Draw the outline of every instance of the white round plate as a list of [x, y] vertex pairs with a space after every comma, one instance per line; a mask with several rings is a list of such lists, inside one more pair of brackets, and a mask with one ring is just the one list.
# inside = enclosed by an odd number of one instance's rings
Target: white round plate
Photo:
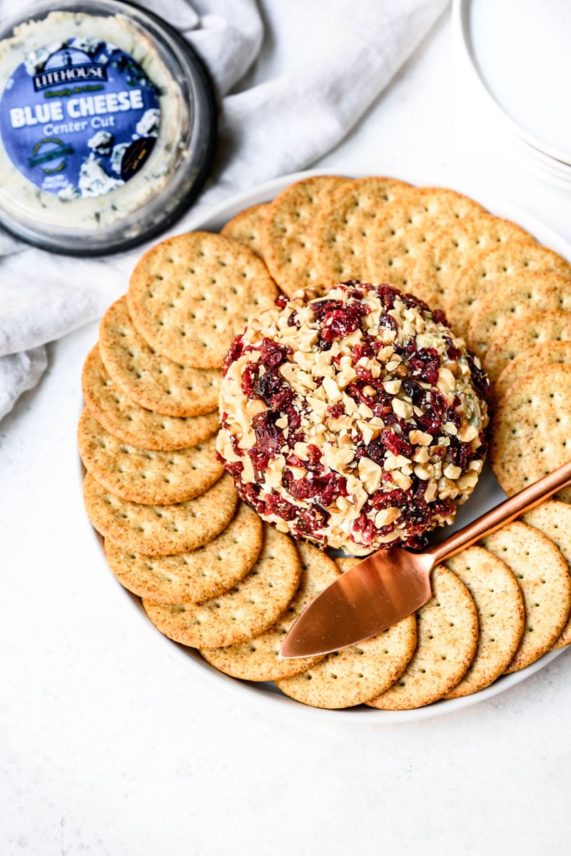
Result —
[[[286, 712], [303, 719], [310, 717], [320, 720], [366, 724], [404, 723], [429, 718], [458, 710], [493, 697], [518, 684], [538, 671], [563, 652], [559, 651], [550, 652], [533, 665], [517, 673], [502, 677], [489, 687], [473, 695], [453, 700], [441, 701], [427, 707], [408, 711], [381, 711], [365, 707], [336, 711], [323, 710], [307, 707], [284, 696], [271, 684], [245, 682], [223, 675], [203, 660], [197, 652], [176, 643], [158, 633], [146, 616], [139, 599], [120, 586], [108, 571], [102, 550], [100, 550], [102, 564], [111, 583], [122, 591], [127, 601], [141, 618], [147, 630], [154, 633], [167, 650], [179, 659], [182, 667], [188, 669], [188, 674], [222, 683], [229, 691], [258, 704], [276, 707], [276, 713]], [[202, 216], [194, 218], [188, 225], [189, 230], [219, 231], [226, 222], [248, 206], [271, 200], [283, 189], [294, 181], [316, 174], [336, 174], [334, 170], [317, 170], [291, 174], [265, 183], [231, 197]], [[461, 187], [462, 192], [467, 193], [491, 210], [495, 214], [516, 221], [543, 243], [549, 246], [571, 261], [571, 245], [556, 233], [523, 210], [511, 204], [474, 189]], [[453, 526], [446, 529], [446, 535], [478, 516], [505, 498], [490, 470], [486, 467], [476, 490], [468, 504], [461, 509]], [[408, 179], [427, 184], [429, 180], [412, 176]]]
[[517, 136], [528, 144], [541, 162], [547, 160], [556, 168], [571, 175], [571, 118], [567, 108], [569, 75], [571, 71], [571, 55], [568, 48], [568, 35], [571, 24], [571, 6], [567, 0], [551, 0], [544, 4], [529, 0], [454, 0], [453, 15], [453, 32], [466, 64], [502, 120]]

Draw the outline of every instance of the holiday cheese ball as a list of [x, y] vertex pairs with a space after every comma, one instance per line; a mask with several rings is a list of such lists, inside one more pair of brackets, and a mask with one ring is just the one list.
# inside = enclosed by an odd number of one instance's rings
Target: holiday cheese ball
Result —
[[432, 311], [419, 300], [392, 287], [351, 281], [326, 289], [307, 290], [290, 300], [280, 296], [275, 307], [260, 315], [233, 344], [227, 358], [221, 392], [221, 428], [216, 446], [228, 472], [233, 476], [240, 496], [279, 530], [358, 556], [400, 543], [413, 548], [422, 546], [426, 532], [453, 520], [457, 508], [473, 492], [483, 464], [488, 417], [485, 399], [489, 382], [475, 359], [451, 332], [442, 313]]

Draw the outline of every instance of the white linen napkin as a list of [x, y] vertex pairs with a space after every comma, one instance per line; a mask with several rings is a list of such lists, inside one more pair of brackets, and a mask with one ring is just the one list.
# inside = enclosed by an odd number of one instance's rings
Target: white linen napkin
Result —
[[[344, 138], [414, 50], [448, 4], [446, 0], [313, 0], [312, 17], [319, 16], [319, 29], [312, 42], [312, 53], [301, 63], [297, 54], [286, 73], [248, 86], [244, 78], [261, 52], [279, 49], [279, 31], [264, 39], [264, 22], [255, 0], [139, 0], [139, 4], [166, 18], [194, 46], [208, 66], [222, 100], [217, 161], [213, 174], [199, 200], [173, 231], [184, 231], [185, 223], [208, 206], [241, 189], [270, 178], [307, 167]], [[12, 408], [19, 395], [36, 384], [47, 364], [44, 345], [99, 317], [112, 301], [126, 290], [129, 272], [144, 248], [105, 258], [81, 259], [60, 257], [25, 245], [0, 232], [0, 419]], [[13, 12], [13, 0], [0, 0], [0, 16]], [[265, 6], [282, 0], [265, 0]]]

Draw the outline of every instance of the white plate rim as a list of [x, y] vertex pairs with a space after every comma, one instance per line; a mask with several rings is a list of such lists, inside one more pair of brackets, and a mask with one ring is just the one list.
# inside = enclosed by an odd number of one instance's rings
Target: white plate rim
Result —
[[504, 123], [508, 125], [514, 133], [529, 145], [539, 160], [542, 156], [556, 162], [557, 166], [571, 170], [571, 152], [563, 152], [545, 142], [527, 130], [512, 118], [508, 112], [503, 108], [480, 73], [470, 47], [467, 32], [467, 26], [468, 8], [474, 0], [453, 0], [452, 19], [452, 26], [453, 36], [460, 46], [464, 61], [472, 76], [486, 95], [488, 100]]
[[[110, 585], [120, 590], [148, 630], [158, 636], [166, 651], [179, 661], [190, 665], [197, 674], [207, 681], [215, 681], [217, 686], [223, 686], [250, 703], [257, 704], [259, 698], [281, 707], [281, 712], [306, 720], [310, 719], [317, 722], [339, 724], [350, 722], [368, 726], [402, 724], [423, 720], [452, 713], [492, 698], [516, 686], [542, 669], [567, 649], [551, 651], [527, 668], [499, 679], [490, 686], [472, 695], [456, 699], [440, 701], [426, 707], [403, 711], [382, 711], [361, 706], [342, 710], [328, 710], [309, 707], [299, 703], [278, 692], [267, 689], [266, 685], [238, 680], [218, 672], [192, 649], [182, 646], [159, 633], [147, 618], [139, 598], [128, 591], [114, 578], [107, 565], [98, 535], [85, 517], [86, 525], [97, 548]], [[297, 172], [264, 182], [230, 197], [188, 221], [186, 230], [218, 230], [223, 224], [245, 208], [270, 199], [292, 182], [315, 175], [341, 174], [337, 169], [316, 169]], [[513, 220], [524, 227], [539, 240], [555, 250], [571, 261], [571, 244], [549, 227], [523, 209], [482, 189], [469, 188], [463, 185], [461, 192], [467, 193], [490, 209], [493, 213]], [[429, 184], [424, 177], [411, 177], [407, 179], [418, 184]], [[372, 173], [353, 169], [352, 176], [363, 177]], [[78, 468], [79, 479], [84, 478], [81, 464]]]

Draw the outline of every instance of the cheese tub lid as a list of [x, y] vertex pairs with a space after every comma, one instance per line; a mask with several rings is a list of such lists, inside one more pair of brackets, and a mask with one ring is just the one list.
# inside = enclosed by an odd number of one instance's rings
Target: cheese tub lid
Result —
[[24, 240], [52, 251], [80, 255], [99, 255], [138, 245], [167, 227], [189, 206], [205, 179], [212, 159], [216, 129], [215, 103], [211, 84], [199, 58], [187, 43], [161, 19], [134, 6], [115, 0], [90, 0], [86, 2], [44, 0], [27, 6], [0, 26], [0, 225]]

